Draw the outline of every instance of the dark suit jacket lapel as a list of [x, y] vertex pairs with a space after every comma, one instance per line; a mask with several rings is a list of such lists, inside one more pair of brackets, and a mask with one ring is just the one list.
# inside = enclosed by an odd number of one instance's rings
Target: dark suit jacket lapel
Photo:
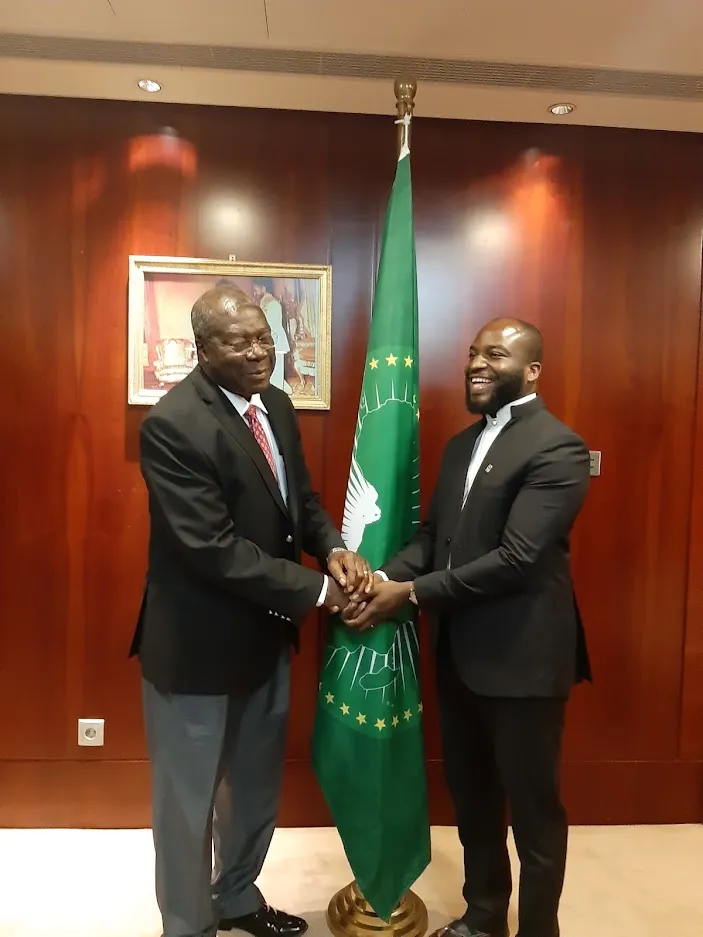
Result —
[[512, 420], [501, 430], [500, 434], [496, 437], [481, 463], [478, 467], [462, 513], [462, 518], [470, 516], [472, 504], [481, 496], [484, 482], [491, 470], [494, 463], [501, 458], [502, 450], [509, 445], [509, 441], [505, 439], [511, 425]]
[[[511, 411], [511, 418], [494, 440], [477, 471], [464, 508], [463, 516], [469, 515], [472, 502], [478, 497], [480, 497], [484, 482], [491, 470], [493, 465], [504, 458], [504, 454], [511, 445], [511, 430], [519, 420], [528, 417], [533, 413], [544, 408], [542, 398], [538, 397], [533, 400], [515, 407]], [[482, 420], [478, 425], [480, 433], [485, 425]]]
[[450, 500], [450, 509], [458, 517], [462, 510], [462, 506], [467, 474], [476, 443], [486, 422], [480, 420], [470, 427], [465, 437], [465, 446], [450, 468], [447, 495]]
[[267, 410], [270, 424], [277, 442], [285, 465], [288, 497], [288, 510], [294, 523], [297, 523], [299, 512], [299, 503], [298, 499], [299, 483], [296, 473], [298, 467], [297, 446], [292, 434], [290, 414], [288, 413], [289, 405], [286, 400], [276, 393], [266, 392], [261, 396]]
[[255, 464], [274, 499], [284, 513], [288, 513], [276, 480], [261, 449], [248, 426], [233, 406], [197, 366], [191, 374], [191, 378], [199, 394], [219, 421], [237, 444], [248, 454]]

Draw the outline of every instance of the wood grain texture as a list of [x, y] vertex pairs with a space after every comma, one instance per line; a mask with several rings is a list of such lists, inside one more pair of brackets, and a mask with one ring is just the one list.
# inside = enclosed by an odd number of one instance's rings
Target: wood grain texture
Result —
[[[693, 473], [690, 518], [690, 548], [689, 553], [686, 628], [683, 668], [680, 745], [679, 757], [689, 760], [703, 760], [703, 330], [702, 326], [699, 356], [697, 404], [693, 426], [694, 430]], [[700, 819], [703, 823], [703, 782], [702, 785]]]
[[[149, 763], [143, 760], [39, 761], [0, 761], [0, 788], [4, 794], [0, 806], [0, 827], [23, 828], [143, 828], [151, 825]], [[662, 824], [694, 822], [700, 814], [703, 777], [699, 761], [638, 762], [565, 762], [563, 768], [564, 796], [571, 824]], [[329, 826], [333, 824], [308, 758], [287, 760], [279, 822], [283, 826]], [[453, 808], [444, 779], [442, 760], [432, 759], [427, 762], [428, 785], [434, 824], [455, 825]]]
[[[394, 169], [395, 129], [391, 118], [111, 102], [0, 98], [0, 180], [0, 334], [3, 350], [2, 458], [0, 462], [0, 824], [126, 826], [146, 823], [149, 807], [138, 668], [125, 657], [141, 595], [148, 528], [145, 494], [138, 467], [138, 432], [143, 410], [126, 406], [126, 258], [135, 252], [333, 265], [332, 411], [300, 414], [312, 477], [332, 515], [341, 519], [382, 223]], [[542, 390], [550, 408], [603, 454], [603, 473], [594, 483], [574, 539], [575, 577], [593, 654], [596, 683], [575, 692], [567, 731], [565, 782], [572, 818], [596, 823], [702, 819], [703, 763], [703, 409], [699, 370], [703, 148], [694, 135], [418, 120], [412, 138], [421, 321], [422, 494], [426, 504], [445, 442], [466, 424], [461, 373], [473, 333], [491, 315], [520, 315], [542, 327], [547, 345]], [[308, 761], [322, 640], [319, 616], [310, 616], [295, 666], [283, 822], [294, 826], [328, 822]], [[433, 819], [447, 821], [430, 657], [423, 657]], [[105, 748], [84, 750], [75, 745], [78, 717], [106, 718]]]

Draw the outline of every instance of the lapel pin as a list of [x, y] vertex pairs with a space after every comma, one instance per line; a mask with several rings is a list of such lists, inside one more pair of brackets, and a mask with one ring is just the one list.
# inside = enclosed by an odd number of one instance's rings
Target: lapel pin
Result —
[[485, 473], [490, 473], [491, 469], [492, 471], [493, 466], [492, 464], [488, 464], [485, 469]]

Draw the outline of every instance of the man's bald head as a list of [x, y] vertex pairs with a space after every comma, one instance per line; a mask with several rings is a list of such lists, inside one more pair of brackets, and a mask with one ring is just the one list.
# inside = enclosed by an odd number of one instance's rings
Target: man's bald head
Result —
[[246, 307], [259, 308], [255, 302], [242, 290], [237, 287], [229, 285], [217, 285], [198, 298], [192, 308], [191, 315], [191, 324], [196, 342], [208, 339], [223, 319], [230, 319], [237, 316], [239, 310]]
[[480, 331], [471, 346], [466, 374], [466, 386], [467, 406], [471, 412], [495, 415], [500, 408], [522, 397], [534, 392], [541, 369], [543, 349], [542, 335], [538, 328], [530, 323], [514, 318], [497, 318], [486, 324]]
[[261, 308], [241, 289], [228, 285], [218, 285], [201, 296], [192, 307], [191, 321], [201, 368], [216, 384], [247, 399], [268, 389], [275, 359], [275, 345], [268, 322]]
[[527, 359], [541, 364], [543, 355], [543, 339], [541, 331], [534, 325], [526, 321], [515, 318], [497, 318], [484, 325], [481, 332], [487, 331], [500, 332], [505, 340], [512, 340], [521, 346]]

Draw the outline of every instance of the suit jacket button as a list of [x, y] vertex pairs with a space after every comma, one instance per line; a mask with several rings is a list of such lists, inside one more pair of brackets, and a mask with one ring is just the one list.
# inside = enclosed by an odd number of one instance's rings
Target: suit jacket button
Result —
[[448, 547], [451, 543], [451, 537], [447, 537], [446, 540], [446, 544]]
[[293, 538], [292, 535], [288, 535], [286, 538], [286, 542], [288, 543], [292, 543], [293, 542]]

